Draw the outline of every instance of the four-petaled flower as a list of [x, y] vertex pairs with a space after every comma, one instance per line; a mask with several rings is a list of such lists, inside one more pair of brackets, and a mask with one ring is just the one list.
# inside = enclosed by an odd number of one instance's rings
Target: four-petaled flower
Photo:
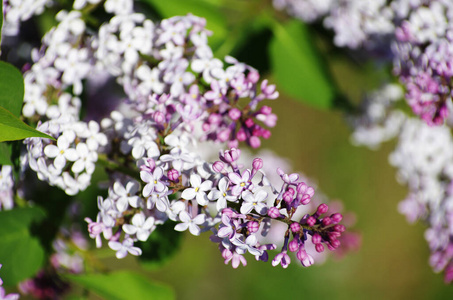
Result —
[[267, 210], [267, 207], [265, 203], [263, 203], [266, 199], [268, 195], [264, 190], [259, 190], [258, 192], [254, 194], [249, 192], [244, 193], [242, 197], [244, 201], [240, 209], [241, 214], [246, 214], [250, 213], [253, 209], [258, 213], [261, 214], [265, 214]]
[[237, 200], [237, 196], [232, 196], [228, 190], [229, 184], [229, 180], [225, 177], [224, 177], [219, 181], [218, 186], [219, 190], [215, 189], [211, 190], [207, 196], [209, 200], [214, 201], [212, 200], [217, 200], [216, 205], [217, 210], [221, 212], [222, 209], [227, 207], [227, 200], [233, 202]]
[[127, 224], [123, 225], [123, 231], [130, 235], [136, 234], [137, 239], [141, 241], [146, 241], [151, 233], [154, 229], [155, 228], [154, 221], [154, 217], [149, 217], [145, 219], [145, 215], [143, 213], [139, 213], [134, 215], [132, 219], [132, 224]]
[[119, 259], [126, 257], [128, 252], [133, 255], [135, 256], [139, 256], [142, 254], [142, 250], [140, 248], [136, 247], [133, 246], [134, 241], [130, 238], [125, 238], [127, 239], [124, 239], [122, 243], [121, 243], [117, 241], [109, 241], [108, 246], [113, 250], [117, 251], [115, 256]]
[[207, 196], [205, 192], [211, 189], [212, 187], [212, 182], [208, 180], [203, 181], [202, 183], [201, 178], [198, 174], [193, 174], [190, 176], [190, 180], [191, 188], [187, 188], [183, 191], [181, 196], [183, 199], [190, 200], [196, 198], [197, 201], [199, 205], [203, 206], [208, 204], [208, 200]]
[[196, 217], [192, 219], [187, 211], [181, 211], [179, 215], [179, 220], [184, 223], [179, 223], [175, 226], [175, 230], [180, 231], [184, 231], [188, 228], [191, 234], [196, 235], [196, 236], [200, 235], [201, 230], [199, 226], [197, 225], [200, 225], [206, 222], [206, 215], [202, 214], [197, 215]]
[[233, 185], [232, 190], [232, 194], [235, 195], [240, 195], [242, 191], [246, 190], [251, 186], [251, 182], [249, 181], [251, 176], [250, 170], [246, 170], [242, 175], [232, 172], [228, 173], [228, 177]]
[[143, 196], [146, 197], [150, 196], [152, 192], [158, 192], [156, 193], [162, 192], [165, 188], [165, 187], [164, 183], [160, 181], [163, 175], [163, 169], [160, 167], [156, 167], [153, 173], [152, 174], [149, 172], [145, 171], [141, 171], [140, 174], [141, 179], [145, 182], [148, 183], [143, 189]]

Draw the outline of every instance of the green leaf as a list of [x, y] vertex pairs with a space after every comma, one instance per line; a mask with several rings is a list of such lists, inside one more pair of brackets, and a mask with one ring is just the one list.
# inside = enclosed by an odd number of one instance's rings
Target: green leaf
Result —
[[313, 44], [306, 26], [298, 21], [292, 21], [284, 25], [274, 22], [273, 27], [274, 36], [270, 45], [270, 54], [272, 69], [278, 84], [279, 89], [305, 103], [314, 107], [326, 109], [332, 107], [336, 93], [335, 85], [333, 83]]
[[[2, 30], [3, 20], [3, 0], [1, 4], [0, 2], [0, 43], [1, 45], [1, 41], [2, 33], [1, 35]], [[1, 49], [0, 52], [1, 54]]]
[[136, 273], [128, 271], [120, 271], [107, 274], [68, 275], [66, 277], [74, 282], [95, 293], [105, 299], [116, 300], [124, 300], [147, 299], [160, 300], [175, 299], [174, 291], [170, 287], [157, 283], [149, 281], [146, 277]]
[[29, 126], [20, 120], [4, 108], [0, 106], [0, 142], [7, 141], [19, 140], [30, 137], [36, 137], [49, 138], [55, 140], [54, 138], [48, 135], [38, 131]]
[[11, 157], [12, 151], [12, 146], [13, 145], [2, 142], [4, 143], [0, 143], [0, 166], [3, 165], [12, 165]]
[[33, 222], [38, 222], [44, 218], [44, 212], [40, 209], [36, 207], [30, 208], [23, 208], [6, 211], [0, 211], [0, 261], [3, 265], [0, 271], [0, 276], [3, 280], [5, 285], [15, 285], [19, 282], [34, 275], [42, 266], [44, 262], [44, 251], [38, 239], [30, 234], [30, 228]]
[[169, 18], [178, 15], [184, 15], [191, 13], [194, 15], [205, 18], [207, 22], [206, 28], [212, 31], [214, 33], [209, 38], [209, 42], [212, 48], [215, 49], [220, 45], [227, 35], [227, 26], [226, 19], [219, 8], [215, 5], [214, 1], [202, 0], [144, 0], [153, 6], [163, 18]]
[[24, 92], [24, 84], [23, 77], [21, 73], [17, 68], [10, 64], [5, 62], [0, 61], [0, 106], [8, 110], [13, 114], [18, 117], [20, 116], [23, 102]]
[[174, 256], [178, 251], [181, 244], [183, 234], [174, 230], [174, 227], [176, 223], [167, 221], [162, 225], [157, 226], [146, 242], [135, 242], [136, 246], [142, 249], [142, 255], [138, 257], [143, 266], [152, 269], [160, 266]]

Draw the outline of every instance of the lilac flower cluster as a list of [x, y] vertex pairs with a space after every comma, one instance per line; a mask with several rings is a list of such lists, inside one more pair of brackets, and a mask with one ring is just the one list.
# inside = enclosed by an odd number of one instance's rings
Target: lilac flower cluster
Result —
[[[305, 214], [302, 218], [293, 220], [299, 207], [309, 204], [314, 193], [314, 189], [298, 179], [300, 175], [294, 174], [286, 174], [280, 169], [276, 169], [283, 183], [279, 191], [274, 187], [260, 170], [263, 166], [263, 162], [259, 157], [253, 160], [252, 169], [240, 170], [237, 165], [240, 152], [234, 148], [220, 156], [221, 161], [214, 162], [214, 168], [224, 176], [218, 181], [219, 197], [230, 197], [234, 205], [221, 211], [221, 222], [218, 229], [212, 228], [213, 234], [210, 240], [219, 244], [219, 248], [226, 263], [232, 262], [232, 266], [236, 269], [240, 264], [247, 265], [246, 259], [242, 256], [247, 252], [251, 253], [257, 260], [268, 261], [268, 251], [276, 248], [276, 244], [260, 244], [259, 232], [264, 237], [270, 229], [272, 221], [279, 221], [287, 224], [283, 245], [280, 253], [276, 255], [272, 261], [273, 267], [281, 264], [283, 268], [287, 268], [291, 260], [287, 253], [289, 251], [297, 253], [296, 258], [306, 267], [312, 265], [314, 261], [312, 256], [305, 250], [305, 243], [311, 236], [317, 252], [324, 252], [324, 244], [331, 250], [338, 248], [340, 244], [338, 239], [345, 229], [343, 225], [338, 224], [342, 218], [341, 214], [320, 217], [329, 210], [326, 204], [320, 204], [314, 214]], [[230, 192], [224, 188], [228, 187], [227, 176], [230, 180], [231, 186]]]
[[[409, 192], [406, 198], [400, 202], [398, 208], [400, 212], [406, 216], [408, 221], [412, 223], [421, 220], [427, 225], [425, 236], [431, 250], [430, 264], [435, 272], [444, 271], [445, 283], [453, 282], [452, 272], [453, 268], [453, 222], [453, 200], [451, 196], [453, 183], [453, 141], [450, 128], [446, 125], [431, 127], [419, 119], [409, 116], [397, 108], [397, 98], [391, 96], [389, 87], [394, 90], [393, 95], [401, 94], [401, 89], [393, 85], [387, 85], [367, 98], [363, 116], [353, 118], [352, 124], [356, 127], [352, 137], [359, 144], [363, 144], [375, 149], [381, 143], [393, 137], [398, 137], [398, 143], [396, 148], [389, 157], [390, 164], [397, 168], [397, 178], [399, 182], [408, 186]], [[387, 126], [390, 122], [394, 126]]]
[[[452, 53], [452, 34], [453, 2], [446, 0], [429, 1], [425, 0], [395, 0], [391, 1], [377, 0], [364, 1], [360, 0], [322, 1], [300, 0], [278, 0], [274, 1], [276, 8], [286, 8], [289, 13], [308, 22], [323, 16], [324, 20], [324, 26], [335, 31], [334, 42], [337, 46], [355, 49], [363, 48], [376, 54], [385, 53], [386, 60], [390, 57], [393, 61], [393, 72], [407, 88], [406, 99], [413, 111], [429, 125], [439, 125], [444, 123], [446, 118], [452, 109], [451, 96], [452, 69], [451, 65]], [[299, 7], [310, 7], [311, 14], [300, 13]], [[324, 3], [328, 8], [320, 5]]]

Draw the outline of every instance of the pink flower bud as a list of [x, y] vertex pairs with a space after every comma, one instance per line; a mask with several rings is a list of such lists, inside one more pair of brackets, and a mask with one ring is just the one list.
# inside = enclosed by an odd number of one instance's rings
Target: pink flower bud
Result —
[[325, 226], [330, 226], [328, 225], [332, 224], [332, 219], [331, 221], [330, 217], [324, 217], [322, 221], [322, 225]]
[[214, 171], [220, 173], [224, 168], [224, 163], [220, 161], [216, 161], [215, 163], [214, 161], [213, 167], [212, 165]]
[[317, 209], [317, 213], [320, 215], [321, 215], [327, 212], [328, 210], [328, 205], [323, 203], [324, 204], [320, 204]]
[[203, 123], [202, 125], [202, 129], [203, 131], [207, 131], [210, 130], [211, 127], [209, 123]]
[[278, 218], [280, 216], [280, 212], [279, 212], [278, 208], [275, 207], [271, 207], [268, 211], [268, 213], [269, 217], [274, 218]]
[[247, 136], [245, 130], [242, 128], [240, 128], [237, 133], [236, 136], [237, 139], [242, 142], [246, 140], [247, 138]]
[[218, 124], [222, 121], [222, 117], [218, 114], [212, 113], [214, 114], [210, 114], [208, 118], [208, 122], [211, 124]]
[[268, 106], [263, 106], [262, 108], [261, 106], [260, 112], [261, 114], [268, 115], [271, 113], [272, 113], [272, 108]]
[[250, 118], [249, 118], [245, 121], [245, 125], [247, 128], [251, 128], [254, 124], [253, 120]]
[[259, 223], [255, 221], [249, 221], [247, 224], [247, 228], [250, 233], [254, 233], [258, 231], [259, 227]]
[[317, 244], [321, 243], [322, 239], [321, 235], [318, 233], [314, 233], [312, 237], [312, 240], [313, 244]]
[[340, 232], [340, 233], [345, 231], [346, 229], [344, 225], [340, 224], [337, 224], [333, 226], [334, 231]]
[[253, 161], [252, 165], [253, 169], [258, 170], [262, 168], [263, 166], [263, 160], [260, 158], [255, 158]]
[[299, 242], [295, 237], [290, 243], [289, 241], [288, 247], [289, 251], [294, 252], [296, 252], [299, 248]]
[[261, 143], [260, 139], [259, 138], [255, 136], [251, 136], [249, 139], [249, 143], [252, 148], [256, 148], [255, 149], [260, 147]]
[[294, 233], [299, 232], [301, 227], [300, 228], [300, 224], [296, 222], [295, 222], [291, 224], [290, 227], [291, 231]]
[[180, 175], [178, 171], [175, 169], [170, 169], [167, 174], [167, 176], [169, 179], [169, 180], [173, 181], [177, 181], [179, 179], [179, 175]]
[[315, 245], [315, 249], [318, 253], [322, 253], [324, 250], [324, 246], [320, 243], [319, 243]]
[[217, 137], [220, 142], [224, 142], [228, 140], [231, 132], [229, 129], [224, 129], [226, 130], [223, 130], [217, 134]]
[[314, 216], [309, 216], [311, 217], [308, 217], [306, 222], [307, 224], [308, 225], [312, 227], [313, 226], [316, 224], [316, 218], [312, 217]]
[[240, 110], [236, 108], [233, 108], [229, 110], [228, 115], [231, 119], [231, 120], [235, 121], [239, 119], [241, 116], [241, 112]]
[[336, 213], [330, 216], [331, 220], [335, 223], [337, 223], [341, 222], [342, 218], [343, 218], [342, 214], [338, 213]]
[[247, 76], [247, 80], [254, 84], [258, 82], [260, 76], [258, 72], [256, 71], [250, 71]]
[[163, 124], [165, 121], [165, 117], [163, 113], [159, 111], [158, 111], [153, 114], [153, 118], [154, 122], [156, 122], [158, 124]]

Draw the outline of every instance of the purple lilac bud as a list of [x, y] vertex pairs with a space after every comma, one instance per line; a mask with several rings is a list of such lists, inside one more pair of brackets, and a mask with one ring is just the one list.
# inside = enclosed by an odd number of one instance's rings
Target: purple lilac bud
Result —
[[163, 113], [158, 111], [153, 114], [153, 120], [158, 124], [163, 124], [165, 121], [165, 117]]
[[291, 231], [294, 233], [299, 232], [301, 228], [300, 224], [296, 222], [293, 222], [290, 226]]
[[228, 115], [231, 119], [231, 120], [235, 121], [239, 119], [241, 116], [241, 112], [240, 110], [236, 108], [233, 108], [229, 110]]
[[263, 160], [260, 158], [255, 158], [253, 161], [252, 165], [253, 169], [258, 170], [262, 168], [263, 166]]
[[173, 181], [177, 181], [179, 179], [179, 175], [180, 175], [178, 171], [175, 169], [170, 169], [167, 174], [167, 176], [169, 179], [169, 180]]
[[269, 217], [274, 218], [274, 219], [280, 217], [281, 214], [280, 213], [278, 209], [279, 208], [274, 207], [270, 207], [272, 208], [269, 208], [268, 213]]
[[334, 213], [336, 214], [332, 214], [330, 217], [332, 221], [332, 222], [337, 223], [341, 222], [342, 218], [343, 218], [342, 214], [338, 213]]
[[307, 224], [312, 227], [313, 226], [316, 224], [316, 218], [312, 216], [309, 216], [306, 221], [306, 225]]
[[259, 223], [255, 221], [251, 221], [247, 223], [247, 228], [250, 233], [254, 233], [258, 231], [259, 229]]
[[320, 243], [319, 243], [315, 245], [315, 249], [318, 253], [322, 253], [324, 250], [324, 246]]
[[323, 203], [324, 204], [320, 204], [317, 209], [317, 212], [315, 212], [319, 215], [325, 214], [328, 210], [328, 205]]
[[223, 171], [224, 167], [224, 163], [220, 161], [216, 161], [215, 163], [214, 161], [213, 167], [212, 165], [214, 171], [218, 173], [221, 173]]
[[332, 224], [332, 221], [329, 217], [325, 217], [324, 219], [323, 217], [322, 224], [324, 227], [331, 225], [329, 224]]
[[255, 149], [260, 147], [261, 143], [261, 142], [259, 138], [255, 136], [251, 136], [249, 139], [249, 143], [251, 147]]
[[297, 237], [295, 237], [288, 245], [288, 247], [289, 251], [294, 252], [295, 252], [299, 250], [299, 241]]
[[312, 240], [313, 244], [317, 244], [321, 243], [322, 239], [321, 235], [318, 233], [314, 233], [312, 237]]

